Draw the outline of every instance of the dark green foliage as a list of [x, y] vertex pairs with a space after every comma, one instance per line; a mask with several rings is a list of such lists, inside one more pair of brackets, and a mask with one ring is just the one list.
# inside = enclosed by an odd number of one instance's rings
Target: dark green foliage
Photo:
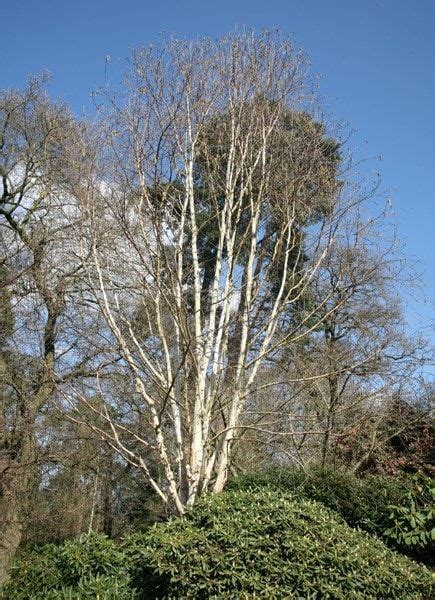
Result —
[[348, 527], [343, 519], [317, 502], [299, 499], [279, 491], [263, 490], [254, 492], [236, 491], [205, 497], [183, 518], [174, 518], [163, 524], [157, 524], [147, 532], [130, 536], [119, 546], [102, 535], [83, 536], [59, 546], [51, 544], [24, 554], [16, 563], [2, 597], [15, 600], [100, 598], [107, 600], [174, 598], [289, 598], [358, 599], [397, 598], [413, 600], [426, 600], [431, 594], [431, 575], [426, 568], [388, 549], [380, 540]]
[[[371, 475], [364, 478], [359, 478], [351, 474], [332, 470], [313, 469], [306, 473], [296, 468], [271, 468], [271, 469], [250, 473], [228, 481], [227, 489], [248, 490], [268, 489], [289, 492], [298, 497], [319, 501], [342, 516], [348, 525], [359, 528], [379, 537], [390, 546], [400, 552], [429, 566], [433, 565], [433, 542], [430, 538], [433, 527], [433, 497], [430, 501], [431, 489], [428, 483], [425, 492], [414, 497], [415, 509], [412, 510], [413, 478], [408, 476], [400, 478], [382, 475]], [[416, 523], [414, 533], [418, 532], [421, 539], [414, 544], [407, 543], [410, 538], [404, 532], [410, 532], [415, 527], [411, 523]], [[425, 523], [415, 522], [416, 512], [425, 514]], [[427, 530], [423, 541], [421, 527]]]
[[348, 527], [342, 519], [318, 503], [299, 499], [277, 492], [263, 490], [255, 492], [230, 492], [203, 498], [188, 516], [153, 527], [148, 534], [132, 536], [128, 542], [128, 552], [133, 565], [133, 580], [142, 598], [285, 598], [362, 599], [377, 598], [426, 599], [430, 597], [430, 572], [424, 567], [388, 549], [381, 541]]
[[433, 564], [434, 560], [435, 518], [435, 485], [432, 479], [422, 475], [417, 475], [412, 478], [414, 483], [401, 506], [391, 506], [390, 519], [392, 523], [385, 533], [395, 541], [401, 547], [408, 547], [415, 557], [425, 562]]
[[[252, 163], [263, 142], [262, 131], [257, 125], [260, 116], [277, 122], [270, 135], [266, 160], [269, 179], [268, 189], [261, 192], [264, 196], [261, 218], [263, 225], [263, 237], [258, 242], [257, 268], [267, 269], [267, 276], [272, 299], [278, 293], [284, 267], [285, 251], [276, 244], [282, 225], [282, 206], [291, 205], [295, 211], [295, 220], [292, 232], [293, 248], [288, 257], [288, 291], [303, 274], [307, 257], [304, 251], [305, 241], [305, 227], [319, 221], [331, 213], [341, 184], [338, 178], [340, 159], [340, 143], [328, 136], [324, 125], [305, 112], [291, 110], [281, 103], [261, 95], [257, 96], [237, 107], [237, 119], [242, 132], [251, 131], [249, 147]], [[213, 116], [201, 130], [196, 149], [196, 162], [194, 168], [199, 261], [203, 271], [202, 294], [206, 303], [216, 266], [219, 225], [217, 217], [224, 205], [226, 192], [228, 159], [232, 142], [234, 114], [230, 112]], [[245, 204], [238, 226], [237, 244], [239, 265], [245, 264], [249, 247], [246, 231], [250, 223], [249, 196], [245, 194]], [[252, 195], [259, 195], [261, 188], [262, 168], [258, 165], [252, 172], [253, 186]], [[238, 176], [236, 184], [236, 197], [244, 186], [242, 169]], [[242, 162], [243, 148], [236, 148], [235, 160]], [[186, 266], [191, 264], [191, 257], [186, 253]], [[177, 193], [177, 182], [168, 197]], [[301, 311], [302, 299], [294, 308]], [[226, 256], [225, 245], [222, 256]]]
[[[81, 600], [85, 598], [103, 600], [131, 600], [137, 598], [136, 592], [130, 588], [129, 578], [125, 577], [101, 576], [90, 576], [81, 579], [75, 587], [65, 587], [45, 592], [39, 596], [25, 596], [25, 598], [44, 598], [44, 600]], [[14, 598], [21, 598], [21, 596], [14, 596]]]
[[[18, 600], [56, 598], [86, 598], [123, 599], [135, 597], [129, 585], [129, 578], [124, 554], [115, 543], [104, 536], [92, 534], [69, 540], [61, 545], [49, 544], [35, 548], [23, 554], [12, 568], [11, 577], [3, 592], [4, 597]], [[97, 596], [97, 592], [104, 592], [104, 595]]]
[[401, 504], [409, 490], [411, 483], [409, 479], [401, 479], [384, 476], [371, 476], [361, 479], [351, 474], [337, 471], [322, 469], [313, 469], [306, 473], [296, 468], [273, 468], [263, 471], [250, 473], [230, 480], [226, 489], [243, 490], [255, 490], [264, 488], [286, 492], [291, 492], [294, 496], [318, 501], [341, 515], [350, 526], [360, 528], [372, 534], [382, 536], [389, 525], [390, 505], [395, 504]]

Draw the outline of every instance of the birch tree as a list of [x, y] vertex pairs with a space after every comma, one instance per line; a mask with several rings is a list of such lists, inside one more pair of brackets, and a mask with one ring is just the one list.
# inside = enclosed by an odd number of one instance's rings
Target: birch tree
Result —
[[79, 199], [85, 225], [78, 234], [90, 288], [111, 333], [111, 339], [135, 388], [118, 403], [101, 381], [98, 403], [80, 389], [70, 389], [70, 395], [95, 414], [90, 426], [130, 463], [138, 467], [165, 505], [181, 514], [204, 491], [221, 492], [228, 475], [234, 443], [239, 435], [243, 410], [267, 356], [283, 345], [295, 342], [312, 332], [319, 306], [326, 306], [327, 297], [321, 298], [292, 331], [282, 325], [310, 288], [315, 275], [327, 257], [338, 224], [350, 207], [341, 193], [339, 143], [326, 135], [325, 127], [309, 113], [313, 101], [307, 85], [305, 57], [285, 38], [267, 33], [235, 35], [216, 41], [170, 41], [161, 47], [140, 49], [133, 56], [122, 96], [109, 98], [109, 108], [102, 114], [104, 182]]

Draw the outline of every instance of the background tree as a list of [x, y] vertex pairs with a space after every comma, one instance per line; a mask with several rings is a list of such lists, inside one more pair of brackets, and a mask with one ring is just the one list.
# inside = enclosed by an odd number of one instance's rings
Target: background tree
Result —
[[[267, 446], [269, 461], [291, 461], [306, 467], [310, 463], [358, 470], [386, 443], [385, 432], [380, 434], [392, 412], [392, 398], [407, 389], [418, 388], [427, 345], [417, 337], [411, 340], [405, 335], [403, 314], [395, 291], [403, 266], [394, 241], [389, 245], [377, 236], [381, 225], [385, 230], [385, 221], [381, 213], [380, 218], [350, 223], [339, 233], [326, 261], [316, 275], [300, 309], [303, 316], [312, 305], [321, 307], [316, 319], [317, 325], [298, 345], [290, 345], [272, 357], [268, 366], [263, 372], [264, 388], [258, 388], [245, 419], [250, 444]], [[400, 434], [403, 423], [399, 418], [390, 430], [390, 435]], [[335, 451], [351, 446], [352, 461], [344, 460], [344, 455]], [[279, 380], [268, 374], [268, 370], [280, 372]], [[424, 413], [417, 411], [414, 416], [418, 420], [424, 418]], [[358, 447], [356, 439], [365, 440], [363, 449]], [[240, 444], [241, 457], [245, 454], [244, 444]], [[321, 298], [328, 299], [320, 306]]]
[[82, 335], [86, 328], [90, 332], [95, 322], [92, 312], [83, 310], [85, 303], [81, 261], [72, 238], [73, 226], [78, 217], [72, 197], [85, 180], [84, 173], [92, 163], [89, 145], [85, 143], [86, 127], [75, 119], [64, 105], [51, 102], [43, 89], [43, 78], [30, 81], [25, 91], [5, 91], [0, 96], [0, 165], [1, 189], [0, 208], [1, 294], [4, 301], [1, 316], [3, 328], [0, 347], [1, 381], [1, 412], [4, 425], [1, 434], [1, 505], [0, 546], [1, 580], [20, 541], [28, 493], [33, 484], [35, 466], [41, 458], [48, 440], [42, 425], [49, 405], [61, 386], [72, 379], [89, 376], [94, 369], [100, 353], [99, 343], [95, 338], [90, 346]]

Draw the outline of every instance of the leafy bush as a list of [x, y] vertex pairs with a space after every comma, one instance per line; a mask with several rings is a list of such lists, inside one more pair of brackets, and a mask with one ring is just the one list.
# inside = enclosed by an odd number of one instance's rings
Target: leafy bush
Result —
[[233, 491], [203, 498], [185, 517], [158, 524], [145, 533], [128, 536], [120, 546], [103, 536], [91, 535], [68, 541], [59, 546], [49, 544], [24, 554], [13, 567], [12, 575], [3, 592], [4, 599], [77, 600], [87, 598], [110, 600], [173, 598], [283, 598], [365, 599], [376, 598], [426, 599], [430, 597], [430, 572], [424, 567], [388, 549], [381, 541], [348, 527], [342, 518], [318, 503], [263, 489], [255, 492]]
[[124, 554], [113, 541], [102, 535], [92, 534], [69, 540], [61, 545], [49, 544], [35, 548], [23, 554], [13, 566], [10, 578], [3, 591], [3, 597], [19, 600], [60, 598], [64, 599], [81, 598], [122, 599], [133, 598]]
[[127, 540], [125, 550], [129, 557], [133, 581], [141, 598], [267, 598], [324, 598], [344, 599], [397, 598], [414, 600], [430, 598], [431, 573], [424, 567], [388, 549], [381, 541], [348, 527], [342, 519], [318, 503], [299, 499], [277, 492], [263, 490], [255, 492], [229, 492], [203, 498], [187, 516], [154, 526], [148, 533], [133, 535]]
[[433, 561], [435, 533], [435, 484], [428, 476], [417, 475], [413, 478], [414, 484], [412, 489], [407, 495], [403, 504], [399, 506], [391, 506], [390, 518], [392, 522], [391, 526], [385, 533], [400, 545], [408, 546], [417, 558], [422, 558], [426, 562]]
[[375, 475], [362, 479], [350, 474], [331, 470], [314, 469], [306, 473], [298, 469], [290, 468], [273, 468], [266, 470], [247, 474], [233, 479], [228, 482], [227, 489], [240, 490], [257, 490], [266, 488], [272, 490], [279, 490], [285, 492], [291, 492], [294, 496], [318, 501], [341, 515], [350, 526], [361, 529], [380, 537], [384, 537], [386, 529], [390, 527], [390, 505], [401, 505], [412, 486], [410, 480]]

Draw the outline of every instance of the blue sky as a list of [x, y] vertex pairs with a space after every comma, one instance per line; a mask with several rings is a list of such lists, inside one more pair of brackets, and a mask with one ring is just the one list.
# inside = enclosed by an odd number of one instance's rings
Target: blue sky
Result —
[[[320, 90], [327, 112], [338, 120], [349, 122], [354, 132], [351, 145], [359, 159], [382, 156], [382, 162], [368, 161], [361, 167], [368, 172], [373, 169], [381, 173], [384, 188], [390, 190], [399, 234], [407, 243], [407, 257], [420, 263], [416, 270], [424, 270], [425, 296], [433, 301], [435, 294], [435, 275], [433, 231], [435, 223], [435, 0], [238, 0], [214, 2], [207, 0], [125, 0], [121, 1], [107, 0], [19, 0], [2, 3], [0, 10], [0, 87], [22, 87], [28, 74], [49, 70], [54, 77], [50, 89], [53, 96], [64, 98], [78, 114], [90, 107], [90, 93], [104, 82], [105, 56], [110, 54], [109, 77], [115, 78], [123, 70], [130, 48], [158, 40], [160, 33], [191, 37], [199, 35], [218, 36], [241, 26], [281, 30], [294, 36], [296, 43], [304, 47], [311, 60], [313, 73], [321, 74]], [[418, 292], [418, 300], [406, 298], [406, 310], [411, 329], [424, 328], [430, 338], [429, 324], [433, 311]]]

